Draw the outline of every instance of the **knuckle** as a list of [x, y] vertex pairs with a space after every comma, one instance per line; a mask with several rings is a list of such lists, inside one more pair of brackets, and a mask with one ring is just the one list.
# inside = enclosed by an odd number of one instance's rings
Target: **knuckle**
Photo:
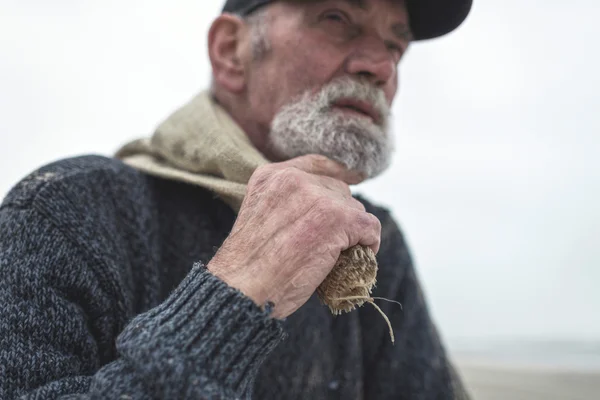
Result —
[[333, 178], [331, 177], [323, 176], [318, 179], [321, 179], [321, 183], [326, 187], [331, 190], [342, 194], [346, 197], [351, 197], [351, 191], [350, 186], [346, 183], [338, 179]]
[[358, 212], [357, 222], [362, 228], [371, 230], [371, 231], [379, 233], [381, 230], [381, 224], [378, 218], [374, 215], [370, 213], [366, 212]]
[[344, 218], [340, 218], [340, 208], [336, 206], [335, 202], [331, 199], [327, 197], [319, 197], [315, 199], [308, 215], [311, 222], [311, 226], [321, 229], [330, 230], [332, 226], [339, 226], [339, 224], [344, 222]]
[[249, 181], [249, 186], [261, 186], [265, 184], [269, 179], [273, 173], [273, 169], [271, 165], [267, 164], [259, 167], [255, 170], [251, 177]]
[[314, 208], [317, 213], [323, 215], [321, 216], [326, 216], [330, 215], [336, 211], [333, 202], [330, 198], [322, 196], [316, 199]]
[[275, 173], [272, 183], [277, 189], [288, 191], [292, 191], [302, 186], [303, 182], [303, 178], [301, 172], [296, 168], [291, 167], [287, 167]]
[[354, 208], [355, 208], [363, 212], [366, 212], [366, 209], [363, 203], [356, 199], [352, 197], [351, 199], [350, 197], [350, 202]]
[[349, 197], [351, 196], [351, 191], [350, 186], [346, 183], [342, 181], [335, 179], [331, 178], [334, 182], [335, 187], [337, 187], [338, 191]]
[[267, 191], [275, 190], [276, 191], [291, 191], [301, 185], [303, 180], [300, 171], [294, 167], [276, 168], [272, 166], [264, 166], [258, 168], [254, 173], [250, 179], [249, 186], [255, 187], [259, 187]]
[[283, 168], [279, 171], [280, 173], [281, 174], [287, 176], [294, 176], [298, 177], [302, 175], [302, 171], [299, 169], [295, 167], [291, 166], [288, 166]]
[[367, 213], [361, 212], [359, 212], [357, 216], [356, 218], [355, 216], [355, 222], [361, 229], [362, 230], [370, 228], [372, 223], [370, 218]]

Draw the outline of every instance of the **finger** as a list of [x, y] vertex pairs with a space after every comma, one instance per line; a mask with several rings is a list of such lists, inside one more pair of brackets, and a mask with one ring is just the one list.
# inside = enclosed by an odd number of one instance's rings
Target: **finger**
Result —
[[335, 204], [338, 204], [340, 209], [344, 210], [347, 209], [352, 209], [358, 212], [365, 212], [365, 208], [363, 204], [359, 201], [351, 197], [349, 198], [345, 197], [341, 197], [341, 195], [335, 192], [333, 199], [335, 200]]
[[351, 246], [358, 244], [369, 247], [377, 254], [380, 248], [381, 232], [381, 224], [377, 217], [370, 213], [359, 211], [354, 209], [346, 214], [348, 217], [348, 221], [347, 225], [350, 242]]
[[329, 190], [341, 195], [341, 198], [351, 198], [352, 196], [351, 190], [348, 184], [340, 180], [326, 176], [318, 176], [316, 178], [318, 183], [322, 186]]
[[347, 201], [348, 205], [353, 208], [361, 212], [365, 212], [366, 210], [364, 204], [352, 197], [350, 197]]
[[348, 184], [357, 184], [363, 181], [365, 178], [364, 174], [356, 171], [352, 171], [343, 165], [324, 156], [312, 154], [310, 155], [301, 156], [278, 164], [282, 167], [293, 167], [312, 174], [331, 177], [342, 181]]

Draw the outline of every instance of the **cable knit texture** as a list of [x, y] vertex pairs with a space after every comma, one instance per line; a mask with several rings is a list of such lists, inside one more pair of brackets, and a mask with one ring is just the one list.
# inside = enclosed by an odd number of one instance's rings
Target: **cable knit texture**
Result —
[[86, 156], [59, 161], [39, 169], [15, 186], [0, 205], [0, 400], [8, 399], [315, 399], [458, 399], [467, 398], [432, 325], [403, 237], [387, 211], [360, 199], [382, 222], [382, 245], [378, 257], [380, 270], [374, 295], [399, 300], [405, 307], [385, 303], [380, 306], [391, 319], [397, 339], [395, 347], [390, 344], [386, 327], [374, 309], [364, 308], [336, 317], [314, 297], [284, 322], [269, 318], [270, 308], [260, 309], [248, 298], [209, 273], [205, 267], [232, 228], [236, 216], [229, 206], [204, 189], [143, 174], [117, 160], [98, 156]]

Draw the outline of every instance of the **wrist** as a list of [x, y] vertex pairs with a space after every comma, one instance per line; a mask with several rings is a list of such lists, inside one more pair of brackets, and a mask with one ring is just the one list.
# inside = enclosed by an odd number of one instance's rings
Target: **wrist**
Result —
[[246, 268], [229, 266], [225, 267], [220, 266], [218, 261], [214, 260], [207, 265], [207, 270], [220, 279], [229, 286], [238, 290], [253, 301], [258, 306], [263, 309], [269, 303], [275, 303], [275, 299], [270, 294], [268, 289], [269, 285], [259, 281], [256, 276], [252, 276], [246, 273]]

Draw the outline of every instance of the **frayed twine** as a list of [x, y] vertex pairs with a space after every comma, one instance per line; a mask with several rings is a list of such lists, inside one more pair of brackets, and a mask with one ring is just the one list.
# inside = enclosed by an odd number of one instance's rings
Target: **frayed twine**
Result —
[[331, 299], [336, 301], [355, 300], [364, 300], [373, 306], [382, 316], [387, 323], [392, 344], [395, 344], [395, 339], [392, 326], [390, 321], [386, 314], [383, 311], [374, 301], [376, 299], [398, 304], [403, 310], [401, 302], [380, 297], [352, 296], [348, 296], [350, 297], [346, 297]]

